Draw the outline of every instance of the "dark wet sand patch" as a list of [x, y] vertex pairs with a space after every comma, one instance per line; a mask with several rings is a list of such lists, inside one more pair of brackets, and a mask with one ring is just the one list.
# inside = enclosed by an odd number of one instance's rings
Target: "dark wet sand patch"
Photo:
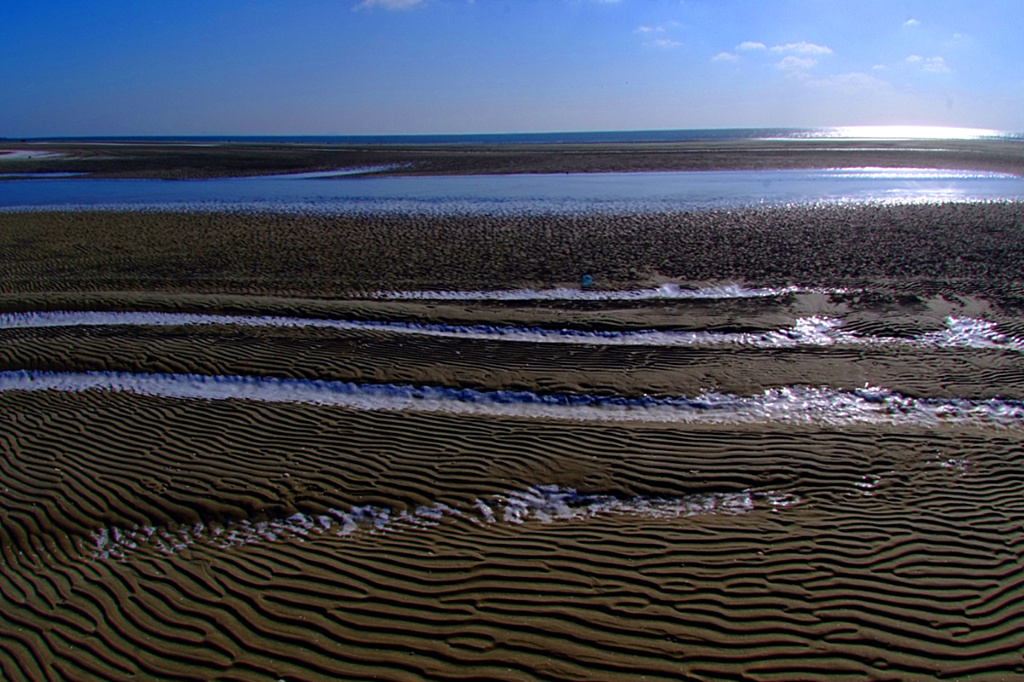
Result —
[[592, 276], [597, 288], [617, 289], [659, 285], [667, 279], [681, 284], [734, 282], [766, 286], [841, 287], [879, 289], [878, 306], [893, 305], [899, 297], [980, 294], [1014, 310], [1024, 298], [1019, 265], [1024, 259], [1024, 209], [1019, 202], [933, 205], [784, 207], [768, 209], [644, 215], [444, 216], [365, 215], [357, 216], [263, 215], [236, 213], [85, 212], [0, 213], [0, 261], [6, 273], [0, 294], [131, 291], [334, 298], [365, 297], [382, 290], [547, 288], [556, 285], [578, 286], [584, 273]]

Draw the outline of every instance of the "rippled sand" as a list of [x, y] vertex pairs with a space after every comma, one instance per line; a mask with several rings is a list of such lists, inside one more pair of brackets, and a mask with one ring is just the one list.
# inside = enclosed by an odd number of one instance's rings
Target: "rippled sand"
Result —
[[[0, 291], [0, 675], [5, 679], [786, 679], [910, 679], [940, 676], [1009, 679], [1024, 675], [1021, 597], [1024, 571], [1024, 327], [1015, 205], [810, 212], [733, 214], [708, 243], [674, 244], [670, 235], [694, 234], [705, 217], [622, 228], [635, 238], [661, 235], [666, 270], [714, 252], [706, 264], [731, 276], [686, 278], [655, 270], [652, 244], [608, 241], [607, 261], [590, 261], [598, 286], [583, 290], [561, 271], [593, 234], [613, 235], [615, 222], [576, 218], [555, 241], [576, 251], [523, 254], [524, 275], [481, 289], [465, 262], [497, 262], [516, 247], [515, 234], [542, 239], [541, 223], [382, 225], [413, 240], [381, 245], [355, 239], [332, 254], [300, 255], [323, 221], [229, 216], [0, 216], [0, 257], [12, 274]], [[848, 219], [934, 240], [899, 250], [897, 241], [863, 244], [859, 262], [839, 258], [856, 241], [828, 242]], [[750, 254], [784, 238], [803, 245], [766, 271], [730, 252], [711, 243], [749, 220]], [[400, 260], [404, 248], [423, 254], [433, 235], [466, 227], [467, 258], [439, 242], [426, 267]], [[349, 235], [380, 226], [340, 221]], [[485, 237], [508, 232], [489, 253]], [[1002, 252], [982, 257], [1005, 234]], [[110, 246], [134, 230], [138, 241]]]

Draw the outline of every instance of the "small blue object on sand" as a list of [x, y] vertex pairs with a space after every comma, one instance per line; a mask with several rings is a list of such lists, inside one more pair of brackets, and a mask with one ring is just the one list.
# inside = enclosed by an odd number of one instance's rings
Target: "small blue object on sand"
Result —
[[583, 288], [589, 288], [593, 286], [594, 282], [593, 277], [588, 274], [584, 274], [581, 279], [581, 284]]

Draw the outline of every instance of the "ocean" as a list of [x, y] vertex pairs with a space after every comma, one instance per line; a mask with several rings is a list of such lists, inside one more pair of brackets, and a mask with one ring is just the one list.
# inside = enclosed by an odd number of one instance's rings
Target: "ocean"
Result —
[[395, 135], [280, 135], [258, 136], [234, 135], [167, 136], [108, 136], [37, 138], [33, 141], [62, 142], [130, 143], [155, 142], [201, 144], [228, 143], [308, 144], [327, 145], [513, 145], [632, 143], [715, 142], [783, 139], [820, 139], [824, 138], [863, 139], [990, 139], [1024, 141], [1024, 132], [1003, 131], [987, 129], [917, 126], [853, 126], [846, 127], [795, 128], [791, 127], [769, 128], [710, 128], [663, 130], [546, 132]]

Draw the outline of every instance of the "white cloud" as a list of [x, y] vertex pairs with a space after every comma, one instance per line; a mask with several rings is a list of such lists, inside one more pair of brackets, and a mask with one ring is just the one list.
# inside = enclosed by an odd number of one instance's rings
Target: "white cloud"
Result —
[[876, 64], [872, 66], [872, 69], [878, 71], [883, 71], [888, 70], [887, 66], [883, 64]]
[[802, 58], [791, 55], [786, 57], [776, 64], [776, 67], [786, 72], [789, 77], [806, 77], [806, 71], [814, 67], [817, 63], [816, 59], [808, 58]]
[[891, 84], [866, 73], [856, 72], [840, 74], [820, 79], [807, 80], [808, 85], [836, 90], [843, 94], [850, 95], [862, 92], [879, 92], [893, 89]]
[[762, 50], [766, 49], [766, 45], [764, 43], [751, 41], [745, 41], [737, 45], [735, 49], [747, 51], [748, 50]]
[[728, 52], [721, 52], [714, 56], [711, 61], [716, 62], [723, 62], [721, 61], [734, 62], [740, 58], [736, 55]]
[[410, 8], [422, 3], [424, 0], [363, 0], [353, 7], [353, 10], [369, 10], [377, 7], [389, 10], [398, 10]]
[[923, 68], [926, 71], [933, 73], [943, 73], [951, 71], [945, 64], [943, 57], [940, 56], [937, 56], [926, 59]]
[[911, 55], [906, 58], [906, 63], [919, 66], [922, 70], [931, 73], [945, 73], [951, 71], [945, 63], [944, 58], [940, 56], [925, 58], [919, 55]]
[[784, 45], [777, 45], [770, 48], [770, 51], [774, 53], [788, 53], [808, 55], [813, 55], [832, 54], [832, 50], [826, 46], [818, 45], [802, 41], [798, 43], [791, 43]]
[[914, 27], [920, 25], [921, 21], [911, 18], [903, 23], [903, 26], [908, 27]]
[[[642, 36], [647, 39], [643, 42], [643, 46], [647, 48], [671, 49], [682, 46], [681, 42], [665, 37], [660, 37], [668, 30], [663, 26], [642, 25], [633, 31], [634, 35]], [[679, 23], [670, 21], [669, 25], [674, 27]]]
[[651, 47], [661, 49], [672, 49], [680, 46], [683, 44], [677, 41], [665, 38], [659, 38], [644, 43], [644, 47]]

